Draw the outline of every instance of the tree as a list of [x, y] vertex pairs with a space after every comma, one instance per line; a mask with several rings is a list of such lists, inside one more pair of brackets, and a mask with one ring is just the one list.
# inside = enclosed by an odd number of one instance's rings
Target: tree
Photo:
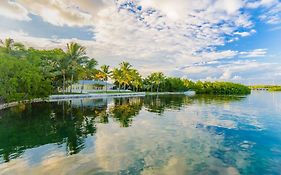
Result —
[[120, 69], [116, 68], [114, 68], [112, 72], [111, 77], [115, 82], [114, 82], [117, 86], [118, 84], [118, 89], [120, 93], [120, 89], [123, 82], [122, 71]]
[[66, 55], [67, 55], [66, 62], [68, 64], [67, 68], [68, 66], [71, 76], [71, 83], [70, 81], [71, 87], [71, 93], [72, 91], [72, 87], [74, 80], [74, 76], [75, 72], [77, 75], [77, 69], [79, 69], [79, 65], [80, 66], [86, 62], [89, 58], [90, 57], [86, 56], [86, 48], [82, 46], [77, 43], [73, 42], [67, 44], [67, 48]]
[[19, 43], [21, 42], [17, 42], [13, 44], [14, 49], [18, 51], [25, 51], [26, 49], [24, 45], [25, 44]]
[[7, 54], [8, 52], [9, 54], [12, 49], [14, 42], [14, 40], [10, 38], [6, 38], [4, 41], [0, 40], [0, 42], [6, 50]]
[[9, 58], [1, 58], [0, 67], [0, 96], [7, 102], [12, 101], [27, 100], [35, 98], [43, 97], [47, 97], [52, 91], [52, 87], [50, 79], [46, 79], [42, 73], [40, 68], [30, 63], [25, 59], [19, 60], [13, 56]]
[[100, 71], [101, 71], [103, 75], [103, 79], [102, 80], [106, 82], [106, 93], [107, 91], [108, 79], [111, 73], [110, 69], [109, 71], [109, 66], [107, 65], [102, 65], [100, 69]]
[[121, 64], [120, 62], [120, 67], [122, 79], [122, 84], [124, 85], [124, 89], [126, 89], [129, 85], [132, 79], [131, 73], [132, 69], [132, 65], [130, 63], [126, 62], [122, 62]]
[[[98, 73], [98, 71], [95, 67], [99, 64], [98, 63], [93, 57], [92, 59], [88, 60], [83, 64], [85, 65], [79, 68], [81, 69], [78, 69], [78, 75], [79, 79], [88, 80], [90, 80], [95, 78], [97, 73]], [[81, 92], [82, 93], [84, 89], [84, 80], [82, 85]]]
[[159, 88], [162, 83], [164, 82], [165, 78], [164, 74], [161, 72], [155, 72], [151, 74], [147, 77], [148, 81], [151, 85], [151, 91], [153, 91], [153, 87], [156, 87], [157, 91], [156, 89], [157, 93], [159, 92]]
[[131, 83], [133, 87], [133, 90], [139, 91], [138, 90], [142, 85], [142, 78], [138, 71], [134, 69], [131, 71], [132, 82]]

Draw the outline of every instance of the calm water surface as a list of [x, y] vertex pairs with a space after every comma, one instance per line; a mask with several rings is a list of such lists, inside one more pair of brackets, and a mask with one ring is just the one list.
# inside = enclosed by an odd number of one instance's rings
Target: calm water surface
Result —
[[99, 99], [90, 99], [22, 105], [6, 110], [0, 111], [0, 174], [74, 174], [161, 174], [209, 174], [233, 175], [240, 174], [281, 174], [281, 93], [254, 92], [245, 98], [236, 97], [195, 96], [191, 98], [182, 95], [152, 96], [133, 98]]

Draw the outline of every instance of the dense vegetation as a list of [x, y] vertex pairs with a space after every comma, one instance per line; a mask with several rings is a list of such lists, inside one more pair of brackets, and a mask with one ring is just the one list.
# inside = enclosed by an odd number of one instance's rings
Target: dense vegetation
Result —
[[66, 88], [71, 86], [80, 79], [89, 80], [95, 79], [107, 82], [110, 78], [114, 83], [116, 89], [122, 89], [136, 91], [162, 92], [169, 91], [169, 92], [178, 91], [194, 90], [198, 93], [211, 94], [246, 94], [250, 93], [249, 88], [239, 84], [218, 82], [203, 82], [199, 81], [195, 83], [186, 79], [171, 77], [167, 77], [161, 72], [154, 72], [145, 78], [142, 77], [139, 72], [135, 69], [127, 62], [123, 62], [117, 67], [112, 69], [107, 65], [103, 65], [98, 69], [96, 60], [87, 56], [86, 48], [76, 43], [67, 43], [65, 51], [59, 48], [48, 50], [40, 50], [32, 48], [27, 48], [21, 43], [14, 42], [14, 40], [8, 38], [3, 41], [0, 40], [1, 44], [0, 49], [0, 102], [5, 102], [31, 99], [36, 98], [47, 97], [49, 94], [61, 92], [66, 93]]
[[249, 86], [249, 88], [254, 89], [268, 89], [270, 91], [281, 91], [281, 86], [273, 85], [255, 85], [253, 86]]
[[195, 90], [197, 94], [215, 94], [232, 95], [237, 95], [235, 94], [245, 95], [250, 94], [251, 90], [246, 86], [240, 84], [228, 82], [203, 82], [199, 81], [195, 83], [191, 82], [191, 83], [189, 86], [190, 88]]

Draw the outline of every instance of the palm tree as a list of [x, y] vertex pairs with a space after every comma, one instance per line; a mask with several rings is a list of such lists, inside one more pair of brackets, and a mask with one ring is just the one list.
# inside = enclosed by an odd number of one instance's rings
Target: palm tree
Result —
[[122, 72], [121, 69], [115, 68], [114, 68], [111, 75], [112, 78], [115, 82], [115, 84], [118, 84], [118, 89], [120, 93], [120, 88], [123, 82]]
[[165, 78], [164, 74], [161, 72], [155, 72], [153, 73], [152, 74], [148, 76], [148, 80], [150, 81], [151, 85], [151, 90], [152, 90], [154, 85], [156, 85], [157, 89], [157, 94], [159, 91], [160, 84], [162, 84], [164, 82]]
[[109, 65], [102, 65], [101, 68], [100, 68], [103, 73], [104, 76], [103, 81], [107, 82], [106, 83], [106, 93], [107, 91], [108, 79], [111, 73], [111, 71], [109, 69]]
[[[96, 60], [92, 58], [91, 60], [87, 60], [84, 64], [84, 66], [80, 66], [77, 70], [79, 75], [79, 78], [85, 80], [89, 80], [94, 78], [98, 71], [95, 67], [99, 64], [97, 62]], [[79, 92], [83, 93], [84, 87], [84, 80], [81, 88], [81, 91]]]
[[19, 51], [23, 51], [27, 49], [25, 47], [22, 43], [18, 42], [15, 42], [13, 45], [14, 49]]
[[132, 65], [127, 62], [122, 62], [120, 65], [120, 69], [122, 73], [122, 79], [123, 83], [122, 84], [124, 85], [124, 89], [126, 89], [127, 85], [128, 87], [132, 79], [131, 73], [132, 67]]
[[57, 62], [56, 63], [55, 74], [57, 74], [58, 76], [58, 74], [62, 76], [63, 80], [62, 78], [62, 86], [63, 94], [65, 93], [66, 81], [66, 76], [68, 72], [69, 66], [69, 61], [66, 56], [65, 58], [64, 56], [64, 58], [60, 60]]
[[138, 71], [134, 69], [131, 71], [132, 79], [132, 83], [131, 81], [133, 88], [133, 90], [139, 91], [137, 90], [141, 87], [142, 83], [142, 79]]
[[80, 71], [80, 76], [81, 74], [80, 78], [89, 80], [95, 78], [95, 76], [98, 72], [99, 71], [95, 68], [98, 64], [98, 63], [93, 57], [91, 60], [87, 60], [84, 64], [83, 68]]
[[26, 49], [24, 45], [22, 43], [18, 42], [14, 42], [14, 40], [10, 38], [6, 38], [4, 41], [0, 40], [0, 44], [5, 48], [6, 52], [10, 54], [12, 50], [19, 51], [17, 52], [12, 53], [14, 54], [14, 56], [20, 57], [24, 56], [24, 52], [22, 52], [26, 50]]
[[86, 56], [86, 48], [82, 46], [77, 43], [73, 42], [67, 44], [67, 49], [66, 53], [69, 64], [70, 74], [71, 72], [71, 90], [70, 90], [72, 93], [73, 78], [74, 80], [74, 73], [75, 73], [77, 68], [86, 62], [89, 58], [90, 57]]
[[6, 38], [4, 41], [0, 40], [0, 42], [6, 50], [9, 54], [12, 49], [14, 42], [14, 40], [10, 38]]

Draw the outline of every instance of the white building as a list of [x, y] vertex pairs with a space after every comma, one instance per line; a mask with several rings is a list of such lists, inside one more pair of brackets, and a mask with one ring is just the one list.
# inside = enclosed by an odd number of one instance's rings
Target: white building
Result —
[[112, 90], [114, 86], [113, 84], [102, 81], [96, 80], [81, 80], [71, 86], [69, 86], [66, 90], [67, 92], [82, 93], [87, 93], [99, 91], [106, 91], [106, 87], [108, 91], [109, 90]]

